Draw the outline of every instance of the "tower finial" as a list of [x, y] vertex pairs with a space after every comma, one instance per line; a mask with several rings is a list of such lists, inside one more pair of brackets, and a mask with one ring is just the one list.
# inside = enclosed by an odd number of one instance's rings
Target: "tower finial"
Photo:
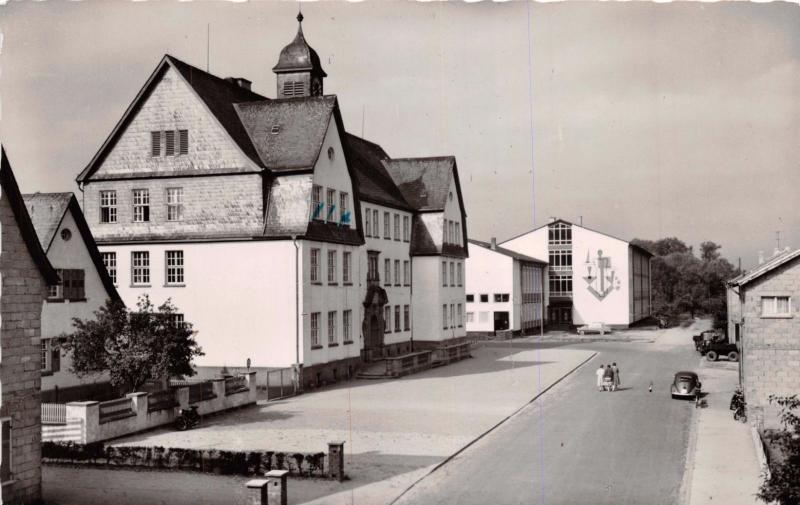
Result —
[[297, 16], [296, 18], [299, 23], [303, 23], [302, 22], [304, 18], [304, 17], [301, 11], [299, 11]]

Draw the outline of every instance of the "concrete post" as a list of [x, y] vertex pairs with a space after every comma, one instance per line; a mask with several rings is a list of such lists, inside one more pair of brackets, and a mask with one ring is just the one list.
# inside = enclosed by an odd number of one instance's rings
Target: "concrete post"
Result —
[[267, 493], [267, 503], [273, 505], [287, 505], [287, 476], [289, 472], [286, 470], [271, 470], [265, 474], [268, 480]]
[[178, 404], [180, 408], [188, 408], [189, 404], [189, 387], [180, 387], [175, 389], [176, 393], [176, 399]]
[[344, 457], [343, 447], [345, 443], [344, 441], [332, 441], [328, 443], [329, 448], [328, 455], [328, 478], [335, 479], [341, 483], [344, 479]]
[[137, 415], [137, 427], [142, 428], [146, 425], [148, 410], [148, 393], [144, 392], [134, 392], [126, 395], [127, 398], [131, 399], [133, 412]]
[[246, 487], [247, 487], [246, 504], [249, 505], [266, 505], [270, 502], [268, 500], [267, 489], [269, 482], [267, 479], [255, 479], [247, 482]]
[[303, 392], [304, 385], [303, 368], [302, 364], [292, 364], [293, 376], [293, 380], [295, 388], [295, 394], [299, 394]]
[[242, 374], [240, 374], [245, 376], [245, 383], [249, 389], [248, 396], [249, 401], [257, 401], [257, 376], [256, 371], [250, 371]]
[[99, 402], [95, 401], [86, 401], [82, 402], [71, 402], [66, 404], [66, 420], [79, 419], [82, 424], [82, 430], [79, 442], [84, 444], [92, 442], [97, 439], [99, 428]]

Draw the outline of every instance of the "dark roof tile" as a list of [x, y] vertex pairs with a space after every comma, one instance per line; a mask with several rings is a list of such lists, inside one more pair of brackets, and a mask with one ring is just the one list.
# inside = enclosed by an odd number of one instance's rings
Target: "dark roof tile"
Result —
[[444, 211], [448, 196], [455, 158], [451, 156], [444, 157], [394, 159], [384, 161], [384, 163], [390, 175], [408, 203], [416, 210], [425, 211]]
[[348, 156], [358, 187], [359, 195], [362, 199], [370, 202], [406, 210], [412, 210], [382, 163], [390, 158], [385, 151], [378, 145], [347, 133], [344, 144], [348, 152]]

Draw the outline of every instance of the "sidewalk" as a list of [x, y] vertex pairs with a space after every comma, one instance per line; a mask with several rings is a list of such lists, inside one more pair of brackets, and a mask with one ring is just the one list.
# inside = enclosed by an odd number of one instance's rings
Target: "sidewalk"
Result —
[[687, 465], [691, 480], [687, 505], [709, 505], [713, 504], [740, 505], [761, 503], [754, 497], [761, 482], [761, 469], [757, 458], [749, 424], [744, 424], [734, 420], [729, 407], [730, 399], [738, 381], [737, 363], [720, 362], [709, 362], [702, 360], [699, 369], [699, 374], [708, 408], [699, 409], [696, 421], [696, 444], [693, 451], [690, 443]]

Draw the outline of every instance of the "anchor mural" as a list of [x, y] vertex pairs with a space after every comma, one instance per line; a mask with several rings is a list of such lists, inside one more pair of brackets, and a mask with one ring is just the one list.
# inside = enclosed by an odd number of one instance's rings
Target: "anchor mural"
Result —
[[588, 284], [587, 288], [597, 299], [601, 301], [615, 289], [619, 289], [620, 285], [620, 281], [616, 274], [615, 270], [611, 267], [610, 257], [604, 257], [602, 249], [597, 251], [597, 257], [591, 260], [588, 248], [585, 265], [586, 269], [586, 274], [583, 278]]

